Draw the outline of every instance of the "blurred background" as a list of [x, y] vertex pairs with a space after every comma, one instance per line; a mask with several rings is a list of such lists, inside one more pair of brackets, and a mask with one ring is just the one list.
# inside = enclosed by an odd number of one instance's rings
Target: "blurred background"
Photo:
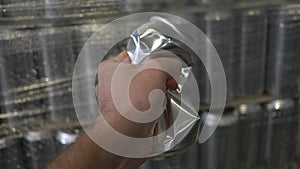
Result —
[[[300, 0], [160, 0], [80, 0], [76, 1], [66, 0], [0, 0], [0, 169], [39, 169], [60, 152], [75, 141], [82, 131], [74, 111], [72, 96], [72, 75], [75, 62], [86, 40], [103, 25], [117, 18], [133, 13], [150, 11], [170, 13], [186, 19], [201, 29], [210, 39], [219, 54], [225, 70], [227, 82], [227, 102], [222, 119], [216, 131], [209, 140], [201, 144], [197, 143], [197, 136], [204, 120], [214, 122], [214, 118], [206, 118], [210, 100], [210, 82], [202, 65], [194, 65], [201, 96], [201, 104], [199, 113], [202, 122], [194, 127], [186, 138], [174, 150], [148, 160], [140, 169], [300, 169], [300, 18]], [[114, 39], [109, 35], [98, 40], [99, 45], [104, 44]], [[125, 49], [123, 45], [112, 48], [111, 53], [115, 54]], [[125, 24], [120, 30], [127, 28]]]

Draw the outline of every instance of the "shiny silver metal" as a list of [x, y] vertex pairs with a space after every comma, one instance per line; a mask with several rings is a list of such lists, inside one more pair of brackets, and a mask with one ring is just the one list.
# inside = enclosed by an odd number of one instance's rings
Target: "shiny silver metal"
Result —
[[[196, 142], [198, 134], [199, 126], [199, 122], [196, 121], [199, 119], [198, 114], [199, 107], [192, 107], [195, 105], [183, 99], [181, 95], [181, 90], [187, 83], [192, 73], [193, 67], [196, 66], [194, 60], [200, 60], [187, 46], [175, 39], [166, 36], [160, 33], [159, 30], [155, 26], [162, 25], [177, 32], [178, 34], [183, 36], [183, 33], [179, 32], [174, 25], [164, 18], [156, 16], [151, 18], [148, 23], [143, 24], [134, 30], [130, 36], [127, 46], [127, 52], [131, 60], [131, 64], [142, 64], [152, 56], [151, 54], [155, 52], [159, 52], [161, 50], [165, 50], [173, 53], [175, 55], [171, 57], [177, 57], [183, 64], [179, 78], [178, 83], [178, 91], [168, 91], [168, 95], [170, 98], [170, 108], [166, 107], [166, 112], [164, 114], [165, 117], [158, 118], [158, 131], [162, 132], [168, 129], [174, 122], [174, 126], [182, 126], [182, 123], [186, 125], [183, 129], [175, 133], [174, 132], [175, 136], [168, 136], [167, 138], [177, 139], [177, 135], [181, 135], [181, 133], [190, 132], [180, 143], [170, 150], [159, 156], [161, 157], [165, 157], [182, 152], [188, 147]], [[175, 120], [179, 113], [185, 113], [195, 119], [192, 123], [198, 123], [195, 125], [188, 121], [182, 121], [180, 125]], [[172, 142], [167, 142], [166, 149], [168, 149], [168, 144], [172, 145]], [[171, 121], [167, 121], [167, 119], [172, 119]], [[165, 118], [169, 116], [169, 118]]]
[[239, 122], [238, 126], [239, 130], [238, 144], [239, 144], [238, 158], [239, 168], [248, 169], [252, 169], [257, 167], [258, 161], [259, 148], [260, 128], [260, 121], [262, 117], [263, 110], [261, 106], [257, 104], [242, 104], [237, 107], [237, 111], [239, 112]]
[[[227, 11], [211, 10], [213, 11], [208, 11], [204, 17], [204, 31], [206, 35], [210, 40], [216, 49], [222, 62], [225, 71], [227, 87], [227, 101], [230, 102], [233, 98], [234, 94], [233, 90], [234, 84], [234, 77], [236, 77], [236, 71], [234, 71], [235, 66], [234, 63], [235, 60], [234, 45], [236, 43], [234, 40], [234, 19], [231, 11]], [[207, 74], [204, 74], [205, 78], [202, 82], [203, 84], [200, 89], [201, 97], [201, 102], [203, 103], [210, 104], [211, 96], [211, 91], [210, 82], [208, 78]], [[210, 62], [211, 51], [206, 51], [207, 55], [206, 57], [207, 63], [204, 63], [207, 65], [207, 69], [211, 68], [210, 64], [215, 64]]]
[[298, 47], [300, 42], [300, 7], [299, 3], [294, 5], [287, 5], [273, 9], [270, 12], [269, 19], [270, 17], [269, 35], [267, 67], [266, 82], [266, 88], [267, 92], [278, 97], [283, 98], [290, 97], [299, 96], [300, 90], [299, 82], [300, 72], [299, 68], [300, 60], [299, 54], [300, 52], [300, 48]]
[[35, 42], [38, 36], [32, 32], [28, 30], [24, 30], [14, 31], [8, 29], [4, 29], [1, 33], [0, 42], [1, 53], [2, 61], [4, 62], [3, 66], [3, 70], [6, 75], [6, 79], [0, 79], [6, 81], [7, 85], [5, 90], [11, 90], [11, 89], [35, 83], [38, 81], [37, 74], [34, 63], [34, 57], [38, 52], [35, 46]]
[[[11, 20], [18, 19], [19, 23], [18, 26], [20, 25], [20, 21], [22, 22], [23, 19], [28, 19], [33, 20], [37, 18], [40, 18], [44, 16], [44, 12], [45, 10], [43, 6], [43, 1], [35, 0], [2, 0], [2, 5], [3, 3], [2, 10], [2, 15], [4, 20]], [[23, 22], [23, 29], [25, 26], [34, 27], [37, 25], [31, 25]]]
[[[235, 96], [244, 97], [254, 96], [261, 95], [264, 89], [265, 71], [266, 48], [267, 36], [267, 16], [264, 10], [260, 9], [242, 9], [237, 12], [237, 16], [240, 21], [241, 26], [240, 35], [234, 35], [236, 36], [240, 36], [240, 43], [239, 50], [237, 61], [235, 65], [235, 71], [237, 72], [238, 76], [235, 81], [236, 86], [234, 90], [235, 90]], [[234, 26], [239, 27], [239, 24]]]
[[[212, 136], [205, 142], [199, 145], [199, 154], [200, 158], [198, 164], [201, 166], [198, 168], [213, 169], [218, 169], [220, 168], [225, 169], [229, 169], [238, 168], [238, 151], [239, 141], [238, 132], [239, 134], [238, 125], [239, 119], [238, 112], [234, 109], [228, 108], [230, 109], [225, 110], [222, 118], [220, 122], [218, 127]], [[212, 125], [216, 124], [216, 117], [213, 115], [209, 115], [204, 112], [201, 117], [208, 124], [212, 124]]]
[[10, 4], [11, 5], [21, 3], [29, 3], [37, 0], [2, 0], [2, 4], [5, 5], [9, 5]]
[[70, 82], [70, 78], [72, 75], [77, 55], [74, 51], [73, 43], [73, 39], [74, 27], [61, 27], [53, 27], [41, 29], [39, 33], [39, 37], [38, 42], [40, 43], [40, 47], [43, 53], [39, 56], [38, 63], [40, 63], [38, 71], [41, 80], [48, 82], [50, 81], [61, 80], [62, 82], [61, 84], [51, 85], [48, 86], [44, 94], [46, 94], [46, 98], [44, 98], [49, 108], [50, 114], [47, 120], [58, 123], [65, 122], [69, 122], [77, 120], [77, 118], [73, 106], [73, 102], [71, 92]]
[[299, 116], [300, 110], [300, 100], [298, 97], [297, 105], [298, 119], [298, 131], [297, 135], [298, 135], [297, 147], [297, 151], [298, 161], [297, 159], [298, 163], [298, 166], [300, 166], [300, 114]]
[[124, 8], [123, 10], [127, 12], [139, 12], [143, 11], [143, 12], [147, 11], [152, 12], [153, 10], [157, 10], [162, 7], [161, 6], [163, 3], [161, 1], [157, 0], [125, 0], [124, 4]]
[[215, 5], [219, 5], [230, 4], [234, 2], [234, 0], [195, 0], [195, 2], [199, 2], [199, 1], [205, 4]]
[[186, 169], [199, 169], [198, 150], [198, 144], [193, 144], [195, 145], [190, 146], [186, 151], [180, 154], [176, 154], [168, 158], [158, 159], [151, 159], [146, 161], [139, 169]]
[[101, 25], [100, 23], [98, 24], [94, 23], [96, 24], [90, 23], [92, 24], [87, 23], [89, 24], [82, 24], [74, 26], [74, 28], [72, 32], [72, 44], [73, 50], [75, 53], [75, 57], [77, 58], [80, 53], [80, 52], [84, 45], [87, 41], [92, 35], [94, 33], [98, 30]]
[[72, 43], [72, 28], [68, 27], [52, 27], [50, 28], [42, 29], [39, 36], [39, 42], [43, 51], [41, 59], [43, 62], [43, 68], [40, 73], [42, 78], [46, 78], [49, 80], [53, 80], [55, 79], [68, 77], [72, 75], [75, 61], [75, 58]]
[[[171, 112], [166, 113], [158, 119], [158, 133], [162, 132], [169, 128], [173, 124], [175, 119], [180, 111], [187, 112], [197, 120], [197, 112], [192, 111], [185, 107], [181, 107], [180, 103], [180, 98], [175, 92], [172, 96], [172, 92], [169, 92], [169, 96], [173, 99], [170, 100], [170, 106], [166, 109]], [[170, 150], [164, 153], [153, 158], [155, 159], [162, 159], [179, 154], [185, 151], [197, 141], [200, 127], [200, 121], [199, 121], [192, 125], [187, 128], [190, 131], [180, 143]], [[163, 49], [172, 52], [177, 55], [185, 61], [189, 65], [195, 66], [195, 59], [197, 59], [191, 52], [189, 56], [187, 53], [191, 51], [183, 49], [189, 49], [186, 47], [182, 48], [178, 48], [175, 44], [179, 44], [181, 42], [175, 41], [174, 44], [167, 44]], [[119, 53], [126, 48], [129, 39], [125, 39], [116, 45], [110, 50], [105, 58], [108, 58], [114, 56]], [[145, 58], [138, 58], [136, 60], [133, 58], [132, 60], [136, 61], [135, 63], [139, 63], [139, 59], [143, 61], [149, 57], [145, 54]], [[194, 70], [198, 69], [192, 69], [194, 74]], [[166, 122], [166, 119], [170, 120]], [[168, 149], [168, 146], [165, 147]], [[142, 56], [144, 55], [139, 55]]]
[[81, 11], [76, 11], [76, 7], [71, 8], [73, 9], [69, 9], [67, 8], [72, 7], [67, 3], [72, 1], [67, 0], [60, 0], [62, 1], [56, 0], [44, 0], [45, 10], [45, 17], [50, 18], [56, 18], [63, 17], [65, 12], [66, 13], [72, 12], [70, 13], [77, 13]]
[[23, 142], [24, 146], [25, 155], [26, 161], [26, 167], [28, 168], [35, 169], [39, 169], [46, 165], [47, 162], [53, 158], [54, 158], [55, 154], [55, 145], [53, 136], [53, 132], [49, 129], [45, 128], [45, 129], [41, 128], [37, 128], [27, 132], [24, 136]]
[[4, 69], [4, 62], [2, 58], [2, 53], [0, 50], [0, 79], [3, 79], [3, 80], [0, 81], [0, 106], [2, 106], [2, 111], [4, 111], [4, 106], [3, 108], [4, 104], [4, 100], [8, 100], [4, 98], [8, 96], [5, 96], [6, 88], [7, 88], [6, 86], [7, 84], [5, 80], [4, 79], [7, 79]]
[[153, 157], [154, 160], [158, 160], [170, 158], [170, 157], [179, 155], [187, 151], [189, 151], [190, 148], [193, 147], [194, 144], [197, 144], [198, 139], [200, 130], [201, 123], [199, 122], [197, 122], [197, 123], [193, 125], [189, 132], [179, 144], [178, 144], [170, 150], [165, 152], [164, 153], [157, 156]]
[[56, 145], [56, 149], [57, 153], [59, 153], [61, 152], [67, 147], [76, 141], [77, 137], [81, 134], [82, 130], [78, 128], [65, 128], [67, 129], [63, 129], [56, 131], [56, 137], [55, 135]]
[[[71, 94], [70, 89], [66, 88], [61, 88], [56, 91], [54, 91], [54, 92], [63, 93], [61, 94], [55, 95], [53, 96], [53, 91], [49, 92], [49, 95], [47, 104], [49, 105], [50, 111], [51, 112], [48, 119], [53, 122], [56, 123], [70, 123], [76, 121], [77, 121], [77, 119], [75, 111], [73, 105], [72, 95]], [[68, 90], [68, 92], [63, 92], [63, 90]]]
[[0, 128], [0, 164], [1, 168], [10, 169], [23, 169], [24, 165], [24, 158], [21, 153], [22, 151], [20, 143], [20, 139], [19, 134], [18, 134], [14, 132], [7, 126], [6, 127], [2, 125]]
[[43, 0], [41, 4], [43, 5], [44, 15], [43, 17], [51, 19], [58, 19], [71, 17], [75, 17], [77, 18], [82, 16], [82, 14], [95, 15], [93, 16], [100, 15], [106, 15], [117, 14], [123, 12], [125, 8], [125, 4], [124, 1], [118, 0], [105, 0], [107, 1], [99, 0], [91, 0], [87, 1], [83, 0], [74, 1], [70, 0]]
[[295, 102], [291, 99], [285, 99], [281, 100], [276, 100], [269, 103], [265, 105], [265, 114], [262, 123], [262, 134], [260, 146], [261, 151], [262, 152], [258, 153], [264, 156], [259, 158], [262, 166], [271, 169], [280, 169], [288, 167], [297, 168], [298, 159], [296, 151], [295, 151], [297, 143], [297, 137], [295, 137], [297, 134], [298, 120], [299, 114], [297, 111]]
[[[0, 105], [4, 107], [4, 111], [1, 115], [0, 119], [4, 119], [5, 123], [6, 123], [12, 127], [20, 127], [20, 124], [26, 121], [33, 121], [26, 118], [38, 115], [32, 112], [34, 111], [40, 111], [44, 104], [42, 99], [33, 99], [39, 95], [39, 91], [30, 91], [30, 85], [38, 83], [40, 81], [39, 76], [37, 69], [38, 62], [42, 60], [38, 59], [42, 52], [38, 44], [38, 33], [32, 30], [17, 30], [3, 29], [1, 33], [0, 43], [1, 57], [0, 74], [1, 82], [0, 87], [2, 91]], [[29, 97], [29, 91], [33, 95]], [[36, 119], [42, 119], [36, 116]]]

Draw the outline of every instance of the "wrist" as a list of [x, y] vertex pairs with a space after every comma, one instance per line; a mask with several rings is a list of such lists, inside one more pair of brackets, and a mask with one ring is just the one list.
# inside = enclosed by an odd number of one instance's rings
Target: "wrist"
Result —
[[[120, 156], [112, 153], [106, 150], [97, 144], [96, 145], [95, 141], [103, 139], [107, 139], [111, 133], [107, 130], [105, 130], [106, 128], [101, 121], [104, 119], [98, 118], [97, 117], [96, 121], [93, 126], [88, 132], [89, 133], [84, 135], [85, 138], [87, 143], [91, 145], [92, 149], [96, 150], [95, 151], [93, 155], [98, 158], [95, 160], [101, 162], [98, 166], [101, 166], [106, 169], [136, 169], [147, 159], [135, 158], [129, 158]], [[129, 148], [128, 151], [132, 151]], [[117, 144], [121, 144], [123, 143], [119, 143]], [[113, 139], [112, 142], [114, 142]]]

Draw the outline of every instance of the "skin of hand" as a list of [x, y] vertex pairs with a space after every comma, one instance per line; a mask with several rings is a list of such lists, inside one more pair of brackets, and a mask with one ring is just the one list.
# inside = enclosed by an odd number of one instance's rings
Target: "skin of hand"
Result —
[[[98, 79], [99, 83], [96, 89], [98, 103], [99, 109], [106, 121], [117, 131], [125, 135], [138, 138], [155, 136], [156, 120], [148, 123], [137, 123], [129, 120], [122, 116], [117, 110], [113, 101], [111, 91], [111, 85], [113, 74], [120, 63], [125, 64], [124, 74], [125, 76], [128, 69], [134, 70], [138, 70], [140, 65], [132, 65], [126, 51], [125, 51], [116, 56], [101, 63], [98, 68]], [[92, 141], [87, 134], [83, 134], [74, 144], [69, 147], [48, 165], [45, 169], [57, 169], [61, 168], [66, 169], [134, 169], [139, 167], [146, 159], [137, 159], [121, 157], [111, 153], [103, 149]], [[167, 89], [174, 90], [177, 88], [177, 82], [169, 74], [157, 69], [147, 69], [138, 73], [131, 82], [129, 89], [129, 97], [133, 106], [140, 111], [144, 111], [150, 108], [149, 96], [150, 92], [155, 89], [160, 89], [165, 93]], [[97, 132], [99, 139], [105, 138], [105, 135], [109, 134], [101, 125], [101, 119], [97, 118], [95, 123], [90, 132]], [[178, 76], [181, 67], [181, 63], [174, 59], [175, 60], [170, 62], [171, 67], [177, 68]], [[149, 62], [149, 63], [160, 66], [158, 62]]]

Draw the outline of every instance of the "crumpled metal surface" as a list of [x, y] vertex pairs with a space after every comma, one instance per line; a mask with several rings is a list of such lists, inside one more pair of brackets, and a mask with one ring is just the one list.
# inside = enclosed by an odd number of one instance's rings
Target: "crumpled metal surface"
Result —
[[[130, 39], [127, 46], [127, 52], [131, 60], [131, 64], [141, 64], [147, 60], [150, 54], [158, 50], [167, 50], [178, 49], [182, 51], [182, 46], [179, 46], [178, 42], [173, 41], [171, 38], [167, 37], [159, 32], [159, 31], [155, 29], [155, 24], [165, 24], [172, 29], [176, 29], [174, 25], [166, 20], [167, 19], [160, 17], [156, 16], [151, 18], [149, 22], [142, 25], [132, 32]], [[178, 93], [182, 87], [186, 82], [189, 75], [191, 73], [192, 67], [188, 66], [189, 67], [183, 67], [180, 75], [178, 85], [179, 88]], [[174, 30], [183, 36], [178, 30]]]
[[158, 49], [161, 49], [171, 43], [173, 43], [171, 39], [166, 37], [161, 34], [156, 30], [152, 28], [150, 28], [145, 30], [143, 29], [147, 26], [142, 25], [141, 27], [137, 29], [132, 33], [130, 37], [130, 41], [128, 42], [127, 51], [130, 58], [132, 64], [139, 64], [144, 62], [148, 57], [151, 53]]
[[[188, 64], [184, 62], [182, 55], [189, 55], [185, 48], [179, 42], [168, 37], [160, 33], [156, 26], [160, 24], [170, 28], [179, 34], [183, 36], [184, 35], [177, 31], [175, 26], [166, 19], [158, 16], [154, 16], [146, 23], [135, 29], [130, 36], [127, 46], [127, 52], [131, 60], [131, 64], [141, 64], [145, 62], [149, 57], [151, 53], [161, 50], [166, 50], [171, 52], [178, 56], [178, 59], [183, 63], [183, 67], [180, 74], [178, 81], [178, 91], [168, 91], [167, 97], [169, 98], [167, 103], [166, 108], [162, 117], [158, 119], [157, 127], [159, 132], [164, 131], [170, 127], [174, 123], [172, 132], [168, 133], [165, 137], [165, 139], [160, 141], [161, 143], [165, 145], [165, 149], [168, 151], [172, 144], [182, 138], [185, 137], [184, 141], [182, 141], [170, 151], [172, 152], [181, 152], [183, 148], [184, 148], [195, 142], [197, 138], [197, 134], [198, 130], [192, 129], [199, 120], [198, 110], [200, 108], [191, 105], [190, 100], [181, 97], [181, 91], [182, 89], [190, 79], [192, 72], [191, 73], [192, 68]], [[185, 118], [176, 122], [175, 120], [180, 112], [185, 114]], [[181, 56], [177, 55], [174, 51], [180, 51]]]

